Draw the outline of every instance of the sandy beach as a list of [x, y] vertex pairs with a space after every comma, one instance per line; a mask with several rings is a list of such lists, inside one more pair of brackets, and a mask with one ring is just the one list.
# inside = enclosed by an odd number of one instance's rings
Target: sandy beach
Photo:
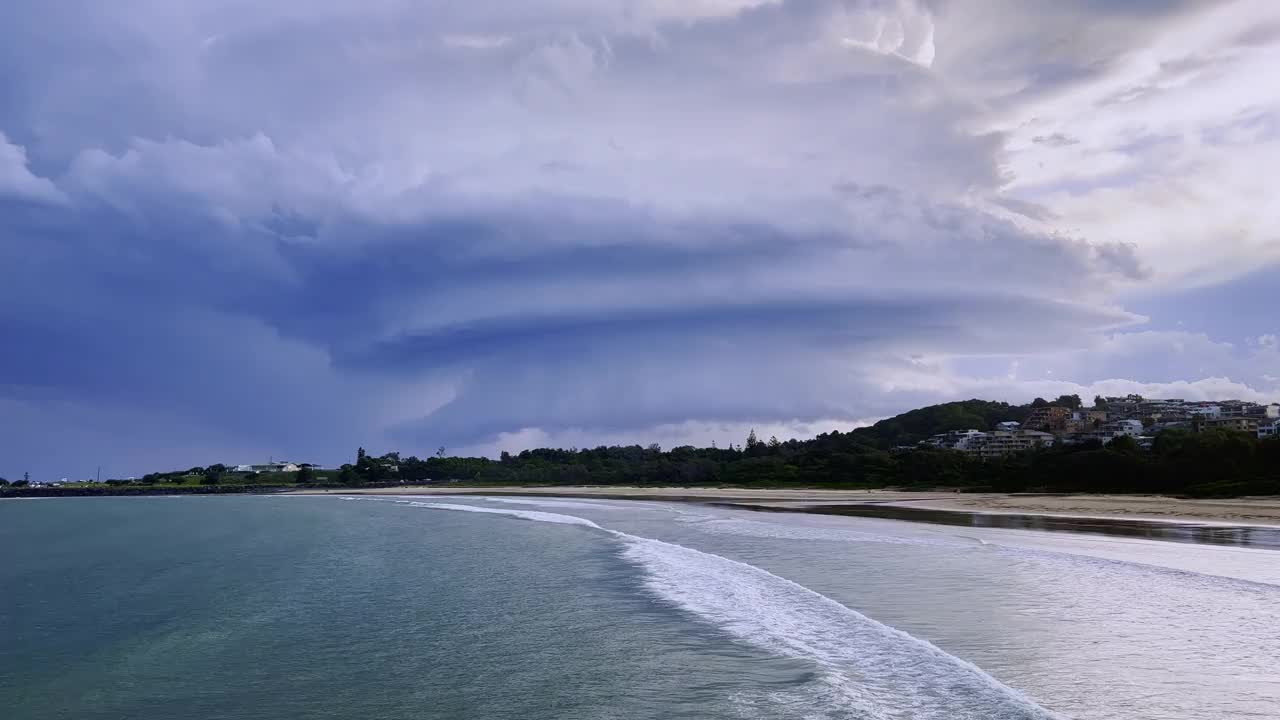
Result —
[[548, 495], [571, 497], [704, 502], [785, 503], [870, 503], [962, 511], [1093, 517], [1135, 518], [1177, 521], [1280, 525], [1280, 497], [1260, 497], [1200, 500], [1155, 496], [1114, 495], [974, 494], [843, 490], [584, 486], [529, 487], [496, 487], [434, 486], [344, 490], [303, 490], [303, 494], [484, 495]]

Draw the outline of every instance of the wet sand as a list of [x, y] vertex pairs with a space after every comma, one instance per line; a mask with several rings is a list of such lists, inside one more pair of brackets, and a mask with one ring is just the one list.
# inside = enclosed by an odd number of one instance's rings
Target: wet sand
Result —
[[992, 528], [1077, 533], [1129, 537], [1184, 543], [1222, 545], [1280, 550], [1280, 526], [1213, 523], [1130, 517], [1099, 517], [1060, 515], [978, 512], [963, 510], [926, 508], [894, 503], [850, 503], [828, 504], [783, 502], [760, 504], [741, 502], [711, 502], [714, 506], [763, 512], [821, 514], [884, 519], [978, 528]]

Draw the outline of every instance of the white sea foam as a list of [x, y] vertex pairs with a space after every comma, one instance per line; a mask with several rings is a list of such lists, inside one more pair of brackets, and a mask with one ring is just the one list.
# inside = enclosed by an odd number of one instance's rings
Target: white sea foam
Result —
[[1057, 717], [973, 665], [948, 654], [929, 643], [878, 622], [805, 587], [754, 566], [687, 547], [604, 528], [581, 517], [536, 511], [499, 509], [448, 503], [411, 501], [409, 506], [509, 516], [534, 521], [576, 525], [602, 530], [621, 542], [623, 557], [643, 570], [646, 588], [659, 600], [706, 621], [740, 641], [776, 655], [814, 663], [818, 671], [814, 679], [793, 691], [769, 694], [760, 699], [739, 698], [739, 705], [762, 717], [878, 720], [1043, 720]]
[[597, 524], [584, 518], [568, 515], [529, 510], [513, 510], [446, 503], [424, 502], [411, 501], [406, 504], [415, 507], [423, 507], [435, 509], [502, 515], [533, 521], [582, 526], [601, 529]]
[[916, 720], [1025, 720], [1056, 717], [1018, 692], [1000, 683], [977, 667], [948, 654], [929, 643], [882, 624], [809, 589], [751, 565], [661, 541], [620, 534], [625, 543], [624, 557], [640, 566], [647, 575], [646, 587], [659, 599], [712, 623], [739, 640], [778, 655], [814, 662], [820, 669], [819, 677], [801, 696], [791, 696], [789, 716], [821, 718], [912, 718]]
[[492, 502], [523, 505], [529, 505], [570, 509], [591, 510], [630, 510], [634, 508], [616, 504], [586, 500], [545, 499], [537, 498], [520, 498], [489, 496], [482, 496], [481, 499]]

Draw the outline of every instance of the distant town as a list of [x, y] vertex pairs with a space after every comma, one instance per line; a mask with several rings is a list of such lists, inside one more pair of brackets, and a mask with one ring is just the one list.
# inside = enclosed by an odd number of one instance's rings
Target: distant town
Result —
[[35, 487], [58, 487], [82, 484], [113, 484], [143, 482], [153, 483], [162, 481], [179, 482], [186, 480], [191, 484], [213, 484], [208, 481], [212, 478], [220, 479], [238, 476], [242, 480], [258, 477], [279, 477], [282, 473], [296, 476], [299, 472], [305, 476], [327, 470], [324, 466], [318, 464], [283, 461], [271, 461], [259, 464], [237, 464], [233, 465], [215, 464], [208, 467], [194, 467], [189, 470], [165, 473], [153, 473], [141, 478], [134, 476], [103, 479], [98, 476], [83, 478], [71, 478], [65, 477], [55, 480], [31, 480], [28, 476], [16, 481], [0, 481], [11, 485]]
[[1139, 448], [1151, 450], [1158, 434], [1170, 430], [1179, 429], [1198, 433], [1218, 429], [1254, 434], [1260, 439], [1280, 438], [1280, 404], [1263, 404], [1239, 400], [1209, 401], [1188, 401], [1180, 399], [1149, 399], [1135, 394], [1122, 397], [1096, 397], [1092, 408], [1083, 408], [1078, 396], [1065, 396], [1057, 404], [1041, 400], [1033, 404], [1030, 414], [1021, 422], [1010, 420], [997, 423], [992, 430], [967, 429], [936, 434], [914, 445], [895, 447], [898, 452], [914, 450], [921, 447], [961, 451], [980, 457], [996, 457], [1059, 445], [1072, 445], [1095, 441], [1105, 445], [1118, 438], [1132, 438]]

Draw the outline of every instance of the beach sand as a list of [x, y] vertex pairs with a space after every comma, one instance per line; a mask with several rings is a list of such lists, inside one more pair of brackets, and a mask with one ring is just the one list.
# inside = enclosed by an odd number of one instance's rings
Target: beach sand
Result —
[[571, 497], [702, 502], [797, 503], [887, 503], [912, 507], [984, 512], [1091, 517], [1137, 518], [1248, 524], [1280, 525], [1280, 497], [1257, 497], [1216, 500], [1181, 499], [1163, 496], [1100, 495], [988, 494], [798, 489], [577, 486], [536, 487], [407, 486], [403, 487], [348, 490], [303, 490], [303, 494], [484, 495], [547, 495]]

